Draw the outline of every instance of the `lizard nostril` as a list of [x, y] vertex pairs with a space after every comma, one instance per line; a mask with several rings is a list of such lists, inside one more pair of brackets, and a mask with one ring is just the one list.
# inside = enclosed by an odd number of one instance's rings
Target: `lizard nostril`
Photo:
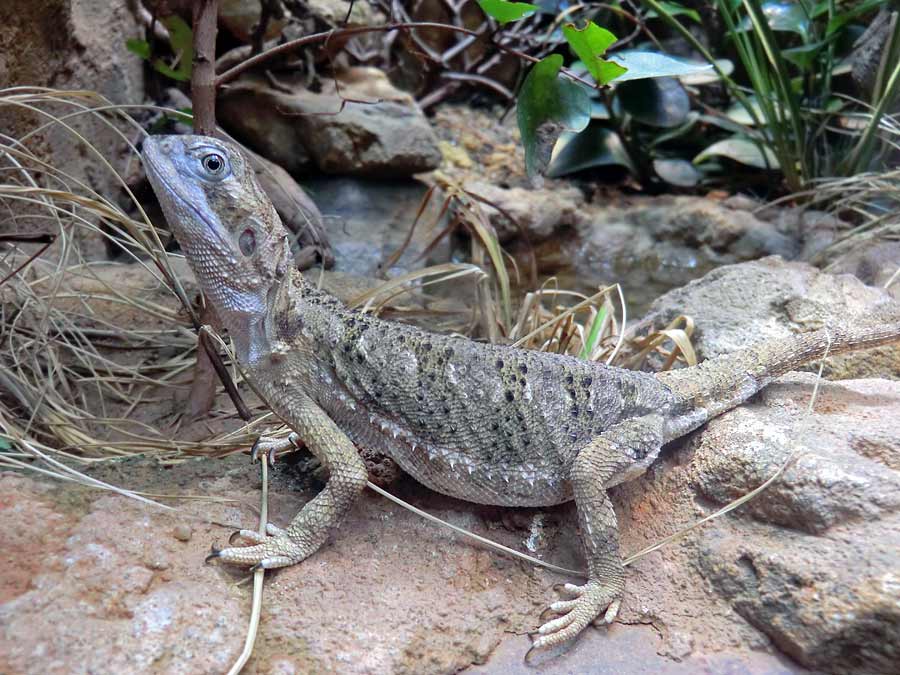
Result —
[[161, 142], [159, 146], [160, 151], [164, 154], [170, 154], [172, 150], [172, 142], [168, 139]]

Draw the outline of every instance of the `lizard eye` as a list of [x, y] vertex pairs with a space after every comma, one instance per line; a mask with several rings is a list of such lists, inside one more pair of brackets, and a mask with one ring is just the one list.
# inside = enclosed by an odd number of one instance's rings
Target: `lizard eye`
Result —
[[243, 231], [239, 237], [238, 242], [241, 253], [245, 256], [250, 256], [256, 251], [256, 245], [255, 234], [253, 230], [248, 228]]
[[225, 160], [220, 154], [214, 153], [210, 153], [204, 156], [203, 156], [201, 161], [203, 166], [206, 171], [213, 175], [217, 175], [223, 171], [225, 167]]

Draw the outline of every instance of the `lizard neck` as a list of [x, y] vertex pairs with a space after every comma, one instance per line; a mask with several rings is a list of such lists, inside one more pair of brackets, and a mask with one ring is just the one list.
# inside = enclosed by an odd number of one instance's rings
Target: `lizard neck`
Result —
[[237, 360], [243, 365], [252, 365], [263, 356], [271, 351], [270, 342], [265, 329], [265, 315], [243, 315], [230, 316], [230, 320], [223, 320], [231, 338]]

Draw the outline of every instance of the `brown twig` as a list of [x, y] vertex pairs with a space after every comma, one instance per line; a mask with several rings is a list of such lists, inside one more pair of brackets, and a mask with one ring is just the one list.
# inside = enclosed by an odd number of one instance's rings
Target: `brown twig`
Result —
[[215, 50], [217, 27], [217, 10], [218, 0], [195, 0], [193, 7], [194, 58], [191, 82], [191, 88], [193, 115], [193, 127], [196, 134], [214, 136], [216, 127], [215, 104], [215, 96], [217, 85], [215, 73]]
[[[428, 29], [449, 31], [475, 37], [481, 37], [480, 33], [463, 27], [434, 22], [404, 22], [373, 26], [365, 26], [326, 31], [305, 36], [273, 47], [235, 66], [215, 78], [215, 86], [219, 87], [231, 81], [244, 72], [279, 55], [288, 53], [307, 45], [327, 41], [333, 38], [378, 32], [391, 32], [401, 30]], [[511, 47], [494, 42], [493, 46], [502, 51], [535, 64], [541, 60]], [[565, 67], [560, 72], [571, 79], [593, 88], [600, 88], [594, 83], [586, 80]]]

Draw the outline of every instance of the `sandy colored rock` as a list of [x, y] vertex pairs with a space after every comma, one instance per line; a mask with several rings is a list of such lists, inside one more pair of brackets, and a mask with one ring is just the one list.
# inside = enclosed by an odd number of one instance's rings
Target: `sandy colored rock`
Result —
[[[883, 289], [867, 286], [858, 279], [848, 274], [830, 275], [802, 262], [787, 262], [775, 256], [760, 260], [721, 267], [682, 287], [668, 292], [652, 303], [649, 312], [635, 330], [644, 331], [651, 327], [662, 328], [682, 313], [694, 318], [696, 327], [693, 344], [699, 358], [703, 359], [734, 351], [764, 340], [784, 337], [831, 326], [849, 327], [861, 321], [878, 320], [879, 315], [900, 312], [893, 297]], [[828, 358], [824, 372], [826, 377], [832, 379], [881, 377], [900, 379], [900, 346], [891, 345]], [[812, 364], [804, 368], [818, 370], [818, 364]]]
[[[113, 103], [134, 104], [144, 100], [144, 63], [125, 48], [125, 40], [143, 36], [127, 0], [47, 0], [38, 2], [0, 2], [0, 81], [6, 86], [53, 87], [62, 90], [88, 90], [97, 92]], [[0, 127], [6, 135], [18, 139], [42, 126], [40, 133], [30, 136], [26, 145], [39, 158], [83, 181], [101, 194], [111, 197], [119, 193], [119, 179], [103, 165], [102, 158], [123, 173], [132, 154], [125, 141], [134, 132], [123, 123], [119, 133], [91, 115], [72, 115], [73, 105], [43, 103], [37, 106], [58, 116], [67, 115], [66, 124], [72, 127], [96, 148], [96, 153], [87, 148], [74, 134], [58, 124], [47, 124], [48, 118], [18, 105], [0, 105]], [[3, 205], [4, 211], [17, 215], [0, 223], [0, 232], [59, 232], [47, 220], [48, 210], [37, 207], [33, 209], [42, 218], [26, 219], [28, 210], [20, 200]], [[83, 255], [90, 260], [105, 258], [106, 247], [101, 237], [80, 227], [70, 230], [79, 241]], [[58, 253], [58, 244], [44, 256], [50, 257]], [[78, 105], [91, 104], [78, 98]], [[103, 105], [97, 98], [92, 104]]]
[[489, 202], [478, 205], [494, 227], [500, 240], [504, 242], [523, 235], [533, 242], [548, 238], [562, 228], [575, 226], [580, 220], [585, 199], [577, 187], [559, 187], [539, 189], [528, 189], [519, 187], [505, 188], [482, 182], [473, 182], [465, 185], [465, 189]]
[[223, 124], [251, 147], [291, 172], [299, 172], [307, 168], [306, 156], [310, 158], [317, 168], [325, 173], [365, 175], [379, 178], [409, 175], [437, 168], [443, 159], [436, 138], [427, 120], [408, 95], [392, 87], [382, 72], [367, 67], [363, 73], [351, 68], [341, 76], [343, 83], [338, 94], [333, 81], [324, 82], [320, 93], [316, 93], [297, 87], [290, 93], [275, 89], [261, 78], [249, 77], [232, 84], [220, 97], [218, 113]]
[[[260, 19], [261, 7], [259, 0], [219, 0], [218, 13], [219, 23], [241, 41], [247, 43], [251, 42], [253, 33]], [[264, 39], [276, 38], [287, 23], [287, 14], [279, 18], [270, 17], [267, 26]]]
[[[714, 421], [689, 444], [700, 493], [718, 503], [725, 503], [762, 484], [792, 454], [797, 459], [769, 489], [736, 513], [746, 522], [741, 537], [709, 532], [700, 543], [699, 568], [741, 616], [772, 638], [778, 647], [808, 667], [839, 673], [894, 673], [900, 650], [900, 607], [897, 603], [900, 580], [897, 571], [900, 531], [900, 383], [881, 380], [860, 380], [822, 384], [813, 414], [806, 410], [816, 376], [798, 373], [782, 379], [750, 403]], [[762, 527], [751, 525], [748, 518], [778, 525]]]
[[[611, 490], [628, 555], [709, 515], [734, 494], [752, 487], [783, 459], [785, 449], [770, 439], [787, 438], [802, 446], [802, 460], [757, 503], [716, 520], [630, 565], [620, 621], [610, 629], [589, 629], [569, 650], [541, 656], [541, 671], [550, 673], [707, 672], [799, 673], [805, 670], [778, 657], [779, 650], [809, 666], [844, 672], [881, 672], [896, 645], [895, 565], [900, 527], [893, 485], [897, 471], [900, 384], [862, 380], [823, 385], [813, 417], [804, 412], [813, 387], [810, 375], [795, 375], [773, 385], [754, 402], [715, 421], [686, 444], [667, 449], [644, 477]], [[179, 514], [171, 514], [113, 495], [9, 472], [0, 478], [0, 558], [0, 648], [2, 671], [11, 673], [102, 672], [218, 673], [225, 670], [240, 649], [249, 610], [249, 585], [235, 586], [243, 571], [202, 562], [211, 543], [225, 544], [232, 527], [256, 527], [258, 471], [244, 455], [219, 459], [199, 459], [164, 468], [145, 458], [108, 462], [89, 470], [96, 478], [152, 493], [204, 494], [234, 501], [179, 501]], [[555, 583], [569, 579], [484, 551], [368, 492], [326, 546], [303, 564], [268, 574], [262, 623], [250, 672], [449, 673], [480, 663], [490, 672], [524, 673], [525, 632], [534, 629]], [[453, 523], [565, 567], [583, 566], [572, 504], [554, 508], [510, 510], [468, 504], [437, 495], [405, 479], [391, 489], [401, 497]], [[283, 526], [320, 487], [303, 454], [281, 459], [270, 476], [270, 519]], [[172, 536], [190, 524], [191, 538]]]

